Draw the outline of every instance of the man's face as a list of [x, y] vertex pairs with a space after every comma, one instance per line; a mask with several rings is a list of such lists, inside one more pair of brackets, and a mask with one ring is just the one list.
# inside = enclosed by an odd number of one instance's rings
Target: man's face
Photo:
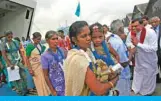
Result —
[[142, 27], [139, 22], [140, 21], [135, 21], [135, 22], [131, 24], [132, 30], [133, 32], [137, 33], [141, 31]]
[[158, 19], [152, 19], [152, 25], [153, 27], [157, 27], [159, 24], [158, 23]]
[[108, 31], [108, 28], [104, 26], [103, 28], [104, 32], [105, 35]]
[[60, 37], [62, 38], [66, 37], [64, 35], [64, 33], [59, 32]]
[[148, 24], [148, 21], [145, 19], [141, 19], [143, 20], [144, 27], [145, 26]]

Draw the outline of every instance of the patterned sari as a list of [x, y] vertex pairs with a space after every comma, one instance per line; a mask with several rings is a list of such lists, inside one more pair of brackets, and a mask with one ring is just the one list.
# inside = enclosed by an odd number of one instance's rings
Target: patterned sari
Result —
[[41, 58], [41, 54], [45, 51], [45, 46], [41, 46], [43, 45], [39, 44], [40, 47], [37, 46], [39, 45], [35, 46], [34, 44], [30, 43], [30, 45], [29, 43], [26, 49], [26, 56], [30, 57], [29, 58], [29, 61], [31, 65], [32, 70], [34, 71], [34, 75], [33, 77], [36, 88], [39, 96], [46, 96], [50, 95], [50, 92], [49, 87], [48, 87], [46, 82], [44, 76], [40, 59]]
[[64, 96], [65, 86], [64, 74], [63, 69], [63, 61], [65, 58], [64, 52], [62, 48], [57, 47], [57, 51], [56, 53], [52, 52], [53, 51], [49, 48], [41, 57], [41, 61], [43, 68], [43, 69], [48, 70], [49, 79], [53, 88], [56, 90], [57, 96]]
[[[25, 95], [27, 92], [27, 87], [26, 83], [27, 85], [26, 77], [25, 68], [21, 61], [21, 57], [19, 54], [19, 49], [20, 45], [19, 47], [19, 42], [15, 40], [13, 40], [9, 43], [6, 41], [3, 43], [1, 48], [3, 48], [0, 50], [5, 51], [6, 51], [6, 55], [9, 60], [11, 63], [12, 64], [16, 64], [19, 68], [20, 66], [19, 74], [20, 72], [21, 79], [16, 81], [13, 81], [12, 83], [16, 88], [19, 92], [20, 90], [20, 95]], [[15, 60], [19, 57], [20, 57], [20, 58], [19, 60]]]

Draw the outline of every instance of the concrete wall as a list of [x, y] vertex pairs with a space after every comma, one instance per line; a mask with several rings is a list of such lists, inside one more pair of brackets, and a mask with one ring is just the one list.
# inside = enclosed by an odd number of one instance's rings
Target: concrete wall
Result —
[[[25, 7], [24, 7], [20, 9], [19, 10], [6, 13], [4, 17], [0, 18], [0, 33], [4, 33], [4, 31], [9, 30], [13, 31], [15, 37], [16, 36], [17, 36], [21, 38], [22, 36], [26, 37], [27, 35], [28, 30], [30, 21], [31, 20], [31, 16], [33, 9]], [[28, 9], [30, 11], [29, 18], [30, 19], [26, 19], [26, 13]]]
[[22, 5], [33, 8], [37, 7], [36, 6], [36, 1], [32, 0], [8, 0]]

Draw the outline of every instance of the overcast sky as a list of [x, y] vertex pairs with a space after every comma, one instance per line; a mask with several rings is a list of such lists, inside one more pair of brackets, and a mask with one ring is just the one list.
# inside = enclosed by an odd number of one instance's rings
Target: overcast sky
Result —
[[121, 19], [125, 17], [127, 13], [129, 13], [133, 12], [134, 5], [144, 3], [146, 3], [150, 0], [80, 0], [81, 6], [81, 14], [80, 18], [79, 18], [75, 16], [75, 12], [78, 2], [78, 0], [36, 0], [37, 2], [37, 6], [35, 14], [34, 22], [32, 32], [36, 31], [40, 31], [43, 34], [47, 32], [45, 31], [52, 30], [50, 29], [55, 30], [60, 26], [65, 26], [67, 21], [67, 25], [69, 25], [73, 22], [77, 20], [85, 20], [90, 24], [94, 23], [95, 22], [100, 22], [101, 24], [105, 24], [110, 25], [111, 21], [117, 19]]

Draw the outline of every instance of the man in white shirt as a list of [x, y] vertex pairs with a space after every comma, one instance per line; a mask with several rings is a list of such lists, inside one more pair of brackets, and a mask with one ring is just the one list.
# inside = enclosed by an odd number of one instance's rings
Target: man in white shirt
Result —
[[152, 28], [152, 25], [150, 25], [148, 20], [150, 19], [146, 16], [143, 16], [142, 18], [144, 26], [146, 27], [144, 28]]
[[140, 19], [135, 19], [134, 21], [133, 19], [131, 26], [132, 26], [132, 30], [127, 37], [126, 43], [127, 45], [130, 49], [134, 49], [135, 47], [135, 53], [134, 51], [135, 59], [134, 76], [132, 85], [132, 89], [135, 94], [146, 95], [151, 95], [154, 91], [156, 87], [156, 76], [158, 72], [158, 68], [157, 64], [158, 60], [156, 52], [157, 50], [157, 37], [154, 30], [148, 28], [144, 28], [143, 23], [144, 22]]

